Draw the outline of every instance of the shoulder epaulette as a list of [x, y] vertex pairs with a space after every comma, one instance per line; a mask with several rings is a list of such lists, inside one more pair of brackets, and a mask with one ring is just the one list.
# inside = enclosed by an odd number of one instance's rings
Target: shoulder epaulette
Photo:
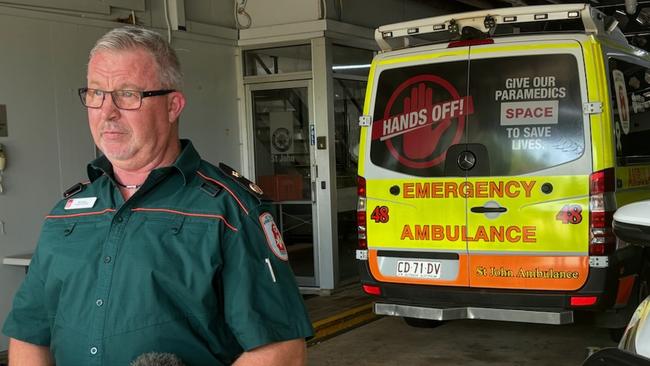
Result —
[[222, 189], [221, 187], [209, 180], [204, 177], [202, 177], [204, 180], [202, 184], [201, 184], [199, 188], [205, 193], [212, 197], [216, 197]]
[[85, 185], [83, 183], [79, 182], [69, 188], [63, 192], [63, 198], [68, 198], [73, 196], [81, 192], [85, 189]]
[[253, 194], [253, 195], [259, 199], [261, 199], [263, 195], [262, 189], [253, 182], [242, 176], [239, 172], [225, 164], [219, 163], [219, 168], [222, 172], [236, 182], [242, 187]]

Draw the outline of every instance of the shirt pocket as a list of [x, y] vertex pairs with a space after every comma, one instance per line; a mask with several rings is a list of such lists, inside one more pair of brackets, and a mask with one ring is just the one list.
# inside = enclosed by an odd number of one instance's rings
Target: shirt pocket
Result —
[[214, 271], [214, 267], [217, 260], [219, 244], [215, 234], [215, 224], [209, 220], [196, 219], [180, 216], [168, 219], [152, 218], [145, 220], [141, 234], [143, 239], [138, 241], [136, 257], [141, 258], [148, 258], [144, 261], [152, 271], [165, 271], [168, 275], [173, 276], [189, 286], [199, 277], [211, 276]]
[[112, 288], [111, 296], [122, 299], [128, 299], [130, 311], [114, 319], [116, 332], [129, 331], [204, 312], [206, 307], [214, 309], [216, 302], [212, 281], [218, 262], [219, 252], [215, 232], [215, 223], [207, 219], [203, 220], [174, 215], [164, 216], [157, 214], [153, 217], [149, 216], [132, 217], [129, 223], [133, 225], [125, 237], [115, 268], [113, 284], [123, 284]]
[[102, 245], [107, 237], [110, 224], [110, 220], [99, 220], [85, 221], [80, 220], [76, 221], [68, 221], [51, 224], [45, 226], [42, 232], [41, 239], [41, 244], [47, 252], [51, 252], [55, 257], [66, 258], [73, 261], [85, 261], [90, 257], [97, 256], [101, 254]]
[[101, 261], [102, 248], [110, 227], [110, 220], [59, 220], [55, 222], [47, 222], [42, 231], [39, 246], [39, 256], [40, 268], [43, 272], [44, 288], [48, 311], [56, 317], [55, 321], [59, 326], [70, 327], [80, 330], [88, 327], [91, 307], [87, 303], [87, 297], [96, 292], [98, 271]]
[[39, 246], [46, 256], [51, 256], [54, 262], [58, 262], [57, 269], [66, 270], [65, 268], [58, 268], [60, 265], [73, 264], [77, 267], [81, 263], [90, 262], [95, 265], [92, 261], [101, 255], [102, 245], [107, 237], [110, 224], [110, 220], [76, 220], [74, 221], [65, 221], [54, 223], [49, 223], [45, 225], [42, 232]]

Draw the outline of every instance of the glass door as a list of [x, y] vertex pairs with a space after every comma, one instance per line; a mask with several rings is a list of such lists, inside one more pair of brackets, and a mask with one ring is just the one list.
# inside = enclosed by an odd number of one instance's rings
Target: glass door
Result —
[[267, 83], [247, 85], [247, 89], [250, 102], [250, 119], [252, 123], [252, 140], [255, 175], [256, 182], [272, 202], [273, 213], [282, 232], [289, 255], [289, 261], [300, 286], [316, 286], [318, 275], [316, 269], [317, 255], [316, 204], [314, 193], [316, 170], [313, 155], [315, 140], [311, 99], [311, 81], [299, 81]]
[[335, 156], [336, 164], [337, 211], [338, 233], [338, 255], [339, 267], [338, 279], [343, 282], [355, 278], [358, 274], [356, 265], [355, 254], [358, 245], [357, 230], [357, 186], [356, 181], [358, 165], [360, 127], [358, 123], [359, 117], [362, 113], [367, 81], [361, 80], [334, 78]]

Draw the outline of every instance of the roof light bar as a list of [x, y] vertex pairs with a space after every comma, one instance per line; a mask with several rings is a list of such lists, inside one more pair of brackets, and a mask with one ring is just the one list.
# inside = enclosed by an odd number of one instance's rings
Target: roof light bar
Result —
[[[500, 37], [513, 32], [509, 29], [513, 24], [544, 21], [555, 22], [576, 21], [582, 19], [584, 29], [577, 30], [589, 34], [604, 34], [608, 36], [618, 36], [619, 30], [614, 27], [613, 31], [608, 29], [609, 22], [607, 22], [601, 12], [587, 4], [556, 4], [553, 5], [526, 6], [485, 10], [445, 15], [385, 25], [376, 29], [375, 38], [382, 51], [386, 51], [406, 47], [417, 46], [427, 42], [436, 43], [448, 42], [457, 38], [463, 29], [467, 27], [473, 28], [486, 34], [492, 34], [494, 29], [498, 28], [500, 24], [507, 24], [509, 28], [504, 28], [504, 32], [497, 33]], [[405, 37], [419, 37], [423, 34], [448, 31], [448, 36], [441, 34], [436, 35], [430, 39], [419, 39], [415, 42], [409, 42], [405, 38], [404, 42], [393, 42]]]

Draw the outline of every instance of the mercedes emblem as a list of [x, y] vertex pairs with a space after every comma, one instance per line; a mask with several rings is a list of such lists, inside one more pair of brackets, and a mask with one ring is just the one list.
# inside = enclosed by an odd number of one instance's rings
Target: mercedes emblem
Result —
[[475, 166], [476, 162], [476, 156], [470, 151], [465, 150], [467, 151], [463, 151], [459, 154], [457, 162], [459, 167], [463, 170], [467, 170], [466, 171], [471, 169]]

